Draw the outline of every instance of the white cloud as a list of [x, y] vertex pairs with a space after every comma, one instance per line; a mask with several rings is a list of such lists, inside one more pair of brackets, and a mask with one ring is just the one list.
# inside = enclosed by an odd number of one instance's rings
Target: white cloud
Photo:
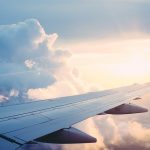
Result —
[[[135, 138], [140, 142], [149, 142], [150, 140], [150, 129], [143, 127], [140, 123], [136, 122], [130, 122], [129, 125], [129, 132], [132, 137]], [[149, 147], [150, 149], [150, 144]]]
[[[71, 53], [69, 51], [58, 49], [54, 49], [53, 45], [58, 37], [57, 33], [51, 34], [46, 34], [43, 28], [40, 24], [36, 19], [30, 19], [23, 21], [16, 24], [8, 25], [0, 25], [0, 69], [1, 67], [0, 74], [0, 90], [1, 95], [8, 96], [12, 96], [12, 91], [18, 91], [17, 96], [21, 96], [24, 97], [27, 93], [29, 98], [34, 98], [38, 99], [49, 98], [53, 96], [59, 96], [72, 94], [77, 92], [82, 91], [82, 86], [73, 72], [73, 67], [68, 59], [71, 57]], [[40, 91], [46, 95], [43, 97], [37, 93]], [[63, 89], [69, 89], [64, 91], [59, 93], [53, 91], [58, 91]], [[51, 94], [54, 92], [56, 94]]]

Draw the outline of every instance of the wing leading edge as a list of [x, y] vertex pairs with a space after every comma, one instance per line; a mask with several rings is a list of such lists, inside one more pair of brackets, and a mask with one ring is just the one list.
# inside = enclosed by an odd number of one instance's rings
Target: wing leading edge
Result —
[[[84, 120], [95, 115], [104, 113], [119, 114], [146, 112], [146, 109], [128, 104], [130, 100], [134, 100], [139, 98], [145, 94], [150, 92], [150, 83], [139, 85], [134, 85], [126, 87], [108, 90], [100, 92], [93, 92], [80, 95], [59, 98], [51, 100], [40, 101], [32, 102], [22, 104], [7, 106], [0, 106], [0, 137], [1, 141], [4, 141], [8, 143], [12, 143], [18, 146], [23, 145], [27, 143], [46, 142], [51, 143], [77, 143], [96, 142], [95, 138], [94, 138], [75, 129], [69, 128], [74, 124]], [[0, 143], [0, 147], [4, 143]], [[73, 137], [75, 138], [68, 138]]]

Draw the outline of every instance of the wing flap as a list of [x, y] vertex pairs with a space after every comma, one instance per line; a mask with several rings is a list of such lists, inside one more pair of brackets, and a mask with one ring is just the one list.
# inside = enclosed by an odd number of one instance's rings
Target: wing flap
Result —
[[40, 124], [51, 120], [52, 119], [43, 116], [39, 114], [35, 114], [37, 115], [33, 115], [17, 118], [16, 118], [4, 121], [0, 123], [0, 133], [3, 134], [9, 132], [15, 131], [19, 129], [19, 128], [22, 129], [32, 126], [37, 125], [35, 124]]
[[13, 143], [6, 140], [0, 137], [0, 149], [3, 150], [14, 150], [18, 148], [18, 144]]

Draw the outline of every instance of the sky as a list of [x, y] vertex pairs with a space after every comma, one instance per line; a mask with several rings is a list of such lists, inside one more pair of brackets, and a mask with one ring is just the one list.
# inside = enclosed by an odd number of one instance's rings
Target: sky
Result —
[[[69, 50], [74, 53], [72, 62], [77, 66], [82, 77], [89, 83], [104, 89], [119, 86], [126, 84], [130, 84], [133, 82], [146, 82], [150, 73], [150, 69], [146, 65], [149, 61], [149, 35], [150, 31], [149, 28], [150, 24], [149, 17], [150, 10], [149, 8], [150, 2], [147, 0], [121, 0], [83, 0], [71, 1], [67, 0], [57, 1], [59, 0], [51, 1], [45, 0], [44, 2], [39, 0], [37, 4], [35, 0], [27, 1], [12, 0], [14, 1], [1, 0], [0, 3], [1, 8], [0, 11], [0, 24], [11, 24], [31, 18], [37, 19], [48, 34], [55, 33], [59, 34], [59, 39], [57, 40], [55, 45], [57, 48]], [[138, 63], [140, 64], [139, 69], [134, 65]], [[140, 72], [146, 72], [147, 76], [144, 75]], [[123, 83], [124, 78], [127, 82]], [[103, 79], [107, 78], [108, 82]], [[134, 64], [130, 66], [131, 63]]]
[[116, 35], [123, 34], [123, 32], [129, 32], [129, 31], [133, 32], [139, 29], [143, 32], [149, 32], [149, 23], [150, 25], [149, 16], [150, 11], [149, 8], [149, 0], [121, 0], [123, 1], [117, 0], [78, 0], [74, 1], [64, 0], [60, 1], [56, 0], [47, 1], [49, 0], [44, 0], [44, 2], [40, 0], [36, 4], [37, 0], [18, 1], [20, 0], [7, 1], [9, 0], [1, 0], [0, 3], [1, 8], [0, 13], [0, 18], [4, 18], [0, 22], [2, 24], [8, 24], [16, 22], [30, 18], [37, 18], [42, 24], [47, 32], [50, 33], [57, 32], [63, 39], [86, 38], [97, 38]]
[[[22, 101], [31, 100], [36, 100], [82, 93], [84, 92], [102, 90], [132, 84], [150, 82], [150, 21], [149, 17], [150, 11], [150, 0], [78, 0], [74, 1], [66, 0], [37, 0], [28, 0], [24, 1], [14, 0], [0, 0], [0, 90], [0, 100], [4, 103], [14, 103]], [[83, 129], [83, 125], [87, 130], [87, 132], [93, 133], [102, 140], [96, 144], [91, 146], [87, 144], [81, 148], [89, 149], [94, 147], [95, 150], [99, 149], [130, 149], [134, 146], [140, 149], [149, 149], [150, 133], [149, 118], [148, 120], [149, 112], [144, 117], [141, 115], [133, 115], [121, 118], [112, 116], [90, 119], [76, 126]], [[105, 124], [113, 131], [112, 136], [108, 137], [103, 131]], [[141, 104], [150, 107], [147, 96]], [[134, 126], [139, 134], [134, 134], [130, 132]], [[134, 141], [127, 146], [122, 140]], [[70, 146], [60, 146], [58, 147], [67, 150]], [[90, 130], [87, 122], [92, 126], [93, 131]], [[121, 131], [122, 128], [126, 128], [126, 134]], [[80, 148], [77, 146], [72, 146], [72, 149]], [[97, 123], [103, 121], [102, 125]], [[139, 144], [142, 140], [143, 145]], [[58, 149], [55, 145], [53, 148]], [[140, 135], [143, 139], [139, 138]]]

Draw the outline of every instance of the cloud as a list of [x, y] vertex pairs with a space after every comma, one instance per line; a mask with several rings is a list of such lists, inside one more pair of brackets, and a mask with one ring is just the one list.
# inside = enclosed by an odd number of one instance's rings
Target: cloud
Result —
[[[62, 88], [62, 84], [67, 89], [72, 89], [74, 90], [69, 90], [69, 94], [66, 89], [65, 93], [61, 92], [59, 96], [65, 94], [65, 95], [70, 94], [77, 93], [82, 89], [82, 85], [78, 81], [77, 77], [73, 72], [74, 68], [69, 61], [71, 55], [70, 51], [58, 49], [53, 48], [53, 45], [58, 37], [57, 33], [51, 34], [46, 34], [44, 29], [36, 19], [29, 19], [22, 22], [16, 24], [6, 25], [0, 25], [0, 69], [1, 67], [0, 74], [0, 93], [5, 97], [15, 97], [19, 96], [22, 98], [33, 98], [38, 99], [49, 98], [53, 96], [52, 92], [59, 88]], [[37, 93], [42, 90], [42, 93], [50, 93], [42, 96]], [[19, 94], [12, 94], [12, 90], [17, 92]], [[59, 83], [60, 79], [61, 81], [60, 86]]]
[[119, 122], [119, 124], [116, 124], [117, 127], [121, 137], [121, 140], [115, 143], [107, 143], [107, 147], [110, 149], [114, 149], [119, 150], [129, 149], [129, 150], [134, 148], [139, 150], [141, 149], [146, 150], [150, 148], [150, 143], [149, 145], [150, 137], [150, 132], [149, 128], [144, 127], [140, 122], [132, 121], [127, 121], [126, 119], [126, 123], [123, 123]]
[[1, 57], [2, 61], [13, 61], [17, 62], [20, 60], [21, 62], [24, 58], [24, 60], [30, 56], [31, 57], [36, 57], [37, 54], [41, 54], [39, 53], [34, 53], [33, 49], [34, 50], [36, 50], [37, 46], [45, 39], [45, 33], [43, 29], [37, 20], [33, 19], [29, 19], [24, 22], [19, 22], [18, 24], [6, 25], [1, 25], [0, 28], [0, 49], [2, 52], [0, 55], [0, 59]]
[[[135, 138], [140, 142], [149, 142], [150, 138], [150, 129], [143, 127], [140, 123], [136, 122], [130, 122], [129, 125], [129, 132], [132, 137]], [[149, 146], [150, 148], [150, 145]]]
[[[134, 148], [138, 150], [142, 149], [144, 150], [148, 150], [150, 147], [149, 140], [150, 142], [149, 116], [150, 112], [142, 114], [124, 115], [118, 116], [109, 115], [99, 116], [94, 118], [94, 121], [99, 131], [99, 132], [103, 138], [104, 143], [106, 147], [110, 150], [126, 150], [126, 149], [130, 150]], [[138, 102], [141, 106], [142, 104], [143, 103], [147, 104], [147, 108], [150, 108], [148, 102], [150, 94], [148, 97], [148, 95], [142, 98], [144, 99], [140, 102]]]
[[8, 100], [8, 98], [2, 95], [0, 95], [0, 102], [2, 102]]

